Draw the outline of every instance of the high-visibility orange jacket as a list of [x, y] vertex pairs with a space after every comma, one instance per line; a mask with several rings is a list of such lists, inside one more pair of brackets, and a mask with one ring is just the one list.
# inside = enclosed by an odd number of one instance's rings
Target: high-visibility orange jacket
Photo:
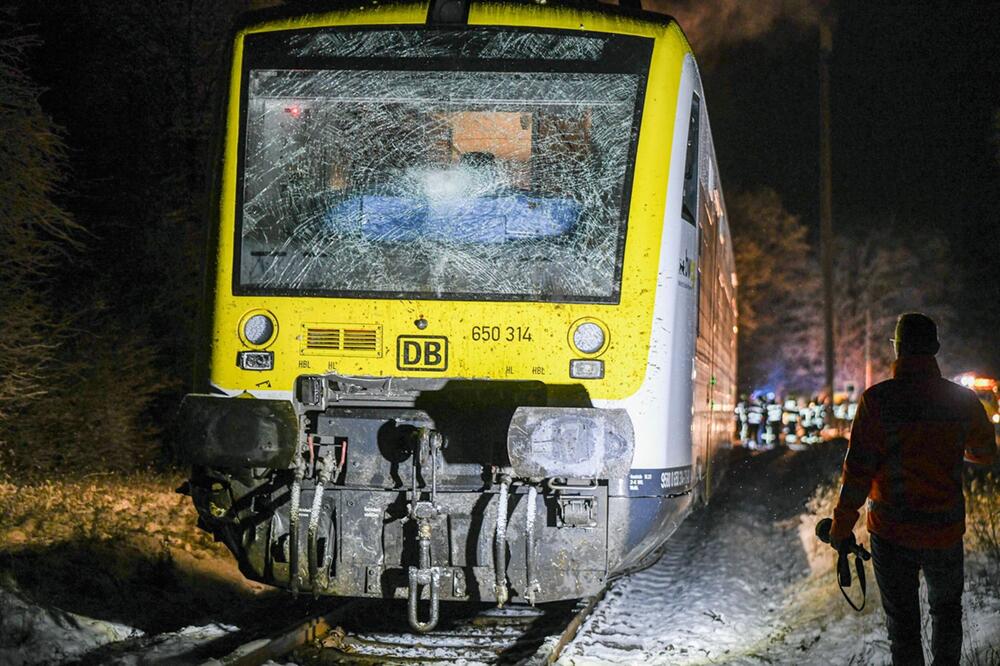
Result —
[[962, 484], [963, 459], [980, 464], [991, 464], [996, 451], [995, 435], [983, 407], [973, 392], [942, 378], [934, 356], [903, 356], [893, 364], [893, 379], [872, 386], [863, 394], [853, 423], [849, 446], [843, 467], [842, 485], [831, 531], [832, 538], [839, 542], [852, 533], [861, 505], [868, 499], [867, 530], [886, 540], [911, 548], [946, 548], [956, 543], [965, 531], [965, 508]]

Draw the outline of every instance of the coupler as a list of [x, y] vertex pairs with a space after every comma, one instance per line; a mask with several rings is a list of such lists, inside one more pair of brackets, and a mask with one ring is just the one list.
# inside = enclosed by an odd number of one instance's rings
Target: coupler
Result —
[[[433, 630], [439, 621], [439, 588], [440, 571], [438, 567], [432, 566], [431, 543], [432, 537], [432, 527], [431, 520], [442, 513], [442, 509], [437, 503], [437, 470], [440, 451], [445, 445], [444, 438], [439, 432], [426, 428], [420, 428], [417, 450], [413, 452], [414, 462], [412, 466], [411, 483], [412, 491], [409, 518], [417, 522], [418, 558], [418, 567], [410, 566], [408, 570], [408, 619], [411, 626], [415, 631], [423, 633]], [[430, 501], [421, 500], [418, 486], [418, 460], [421, 468], [425, 460], [430, 461]], [[422, 589], [429, 586], [429, 618], [425, 622], [419, 619], [418, 606]]]

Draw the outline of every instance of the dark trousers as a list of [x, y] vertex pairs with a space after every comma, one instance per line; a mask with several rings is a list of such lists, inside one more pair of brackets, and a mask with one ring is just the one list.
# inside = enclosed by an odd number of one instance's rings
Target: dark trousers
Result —
[[918, 571], [923, 570], [928, 592], [928, 600], [932, 622], [932, 650], [934, 666], [959, 666], [962, 646], [962, 595], [964, 583], [964, 555], [962, 542], [945, 549], [909, 549], [871, 534], [871, 542], [874, 570], [887, 620], [888, 633], [891, 644], [893, 666], [923, 666], [924, 662], [921, 641], [921, 625], [918, 592]]

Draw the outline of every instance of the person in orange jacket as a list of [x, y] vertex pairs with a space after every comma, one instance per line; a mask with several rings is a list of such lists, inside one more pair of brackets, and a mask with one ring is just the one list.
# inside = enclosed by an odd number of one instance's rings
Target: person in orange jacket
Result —
[[940, 348], [935, 322], [921, 313], [907, 313], [899, 316], [892, 341], [897, 357], [892, 369], [893, 378], [866, 389], [858, 405], [843, 469], [841, 490], [831, 529], [831, 544], [840, 551], [856, 541], [853, 532], [862, 504], [868, 502], [867, 528], [871, 535], [873, 565], [885, 612], [894, 666], [923, 666], [917, 572], [923, 571], [927, 585], [932, 627], [931, 647], [935, 666], [959, 664], [962, 645], [962, 594], [964, 583], [963, 535], [965, 530], [965, 506], [962, 482], [963, 460], [979, 464], [992, 464], [996, 451], [993, 430], [980, 402], [973, 392], [942, 378], [934, 356]]

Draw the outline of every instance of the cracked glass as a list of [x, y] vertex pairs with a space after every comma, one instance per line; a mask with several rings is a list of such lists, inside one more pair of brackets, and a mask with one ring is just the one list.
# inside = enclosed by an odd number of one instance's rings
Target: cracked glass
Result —
[[304, 31], [282, 38], [275, 66], [248, 66], [246, 73], [239, 227], [238, 284], [249, 292], [387, 297], [615, 302], [619, 294], [629, 185], [644, 71], [608, 71], [599, 64], [608, 57], [605, 38], [555, 33], [465, 30], [462, 34], [402, 29], [361, 31]]

